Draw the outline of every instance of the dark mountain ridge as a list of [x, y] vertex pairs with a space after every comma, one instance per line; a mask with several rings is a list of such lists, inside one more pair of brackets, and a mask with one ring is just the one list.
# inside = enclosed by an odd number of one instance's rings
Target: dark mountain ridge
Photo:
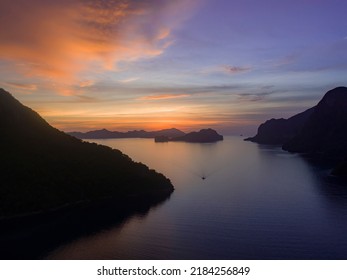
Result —
[[170, 181], [162, 175], [142, 164], [134, 162], [130, 158], [119, 151], [105, 146], [84, 142], [52, 127], [34, 111], [24, 106], [7, 92], [0, 88], [0, 176], [1, 180], [0, 191], [0, 217], [5, 217], [47, 210], [81, 202], [95, 201], [106, 198], [113, 198], [120, 203], [124, 198], [139, 197], [149, 205], [166, 199], [173, 192], [173, 187]]
[[82, 139], [107, 139], [130, 138], [154, 138], [156, 143], [157, 142], [180, 141], [196, 143], [214, 142], [218, 141], [223, 140], [223, 136], [218, 134], [215, 130], [211, 129], [203, 129], [197, 132], [184, 133], [184, 132], [175, 128], [166, 129], [154, 131], [136, 130], [125, 132], [111, 131], [104, 129], [86, 132], [69, 132], [68, 134], [77, 138]]
[[315, 108], [309, 119], [295, 136], [283, 145], [283, 149], [292, 152], [316, 154], [322, 157], [328, 157], [339, 158], [347, 156], [347, 87], [339, 87], [332, 90], [328, 91]]
[[258, 131], [256, 136], [245, 139], [246, 141], [250, 141], [262, 144], [281, 145], [292, 139], [303, 127], [306, 122], [314, 111], [314, 107], [303, 112], [293, 116], [288, 119], [272, 119], [267, 121], [259, 126]]
[[68, 132], [69, 135], [76, 137], [80, 139], [105, 139], [128, 138], [154, 138], [158, 136], [163, 136], [171, 138], [176, 137], [184, 136], [185, 133], [175, 128], [166, 129], [155, 131], [135, 130], [126, 132], [110, 131], [106, 129], [91, 131], [83, 133], [84, 132]]
[[347, 87], [337, 87], [327, 92], [318, 104], [312, 108], [287, 120], [271, 120], [266, 122], [259, 127], [257, 136], [250, 138], [244, 139], [262, 144], [283, 144], [282, 148], [287, 151], [301, 153], [317, 158], [334, 161], [337, 165], [333, 171], [335, 175], [347, 176]]

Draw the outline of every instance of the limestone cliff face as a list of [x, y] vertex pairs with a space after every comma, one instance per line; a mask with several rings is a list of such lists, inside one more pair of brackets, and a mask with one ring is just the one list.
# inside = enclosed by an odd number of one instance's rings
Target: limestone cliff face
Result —
[[250, 141], [262, 144], [281, 145], [291, 140], [294, 136], [298, 134], [305, 124], [306, 122], [313, 112], [315, 108], [312, 108], [307, 110], [288, 119], [272, 119], [267, 121], [259, 126], [258, 131], [256, 136], [245, 139], [246, 141]]
[[338, 87], [327, 92], [318, 104], [314, 107], [300, 114], [294, 116], [288, 119], [273, 119], [266, 122], [259, 127], [257, 135], [251, 138], [245, 139], [251, 141], [263, 144], [274, 144], [283, 145], [282, 148], [290, 152], [296, 152], [306, 154], [324, 159], [335, 160], [337, 164], [333, 171], [333, 175], [347, 176], [347, 87]]
[[284, 144], [283, 148], [288, 151], [306, 153], [319, 155], [323, 157], [328, 157], [339, 158], [347, 156], [347, 87], [339, 87], [332, 90], [328, 91], [316, 107], [314, 111], [299, 133], [294, 136], [291, 140]]

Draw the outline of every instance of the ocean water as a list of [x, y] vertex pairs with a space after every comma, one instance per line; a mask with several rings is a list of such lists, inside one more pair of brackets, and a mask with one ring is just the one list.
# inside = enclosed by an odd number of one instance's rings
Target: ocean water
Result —
[[151, 139], [119, 139], [95, 140], [95, 142], [121, 150], [135, 160], [143, 163], [167, 176], [176, 188], [169, 200], [153, 208], [147, 214], [130, 216], [123, 224], [82, 237], [60, 246], [48, 254], [47, 258], [58, 259], [347, 259], [347, 185], [329, 176], [329, 168], [321, 164], [311, 162], [296, 154], [290, 154], [275, 146], [265, 146], [243, 141], [242, 137], [225, 137], [224, 141], [209, 144], [172, 142], [166, 143], [156, 143]]

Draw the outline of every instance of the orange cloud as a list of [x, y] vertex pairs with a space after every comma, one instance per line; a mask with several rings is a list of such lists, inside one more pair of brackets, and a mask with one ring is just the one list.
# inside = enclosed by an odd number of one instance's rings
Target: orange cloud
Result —
[[124, 84], [129, 83], [136, 81], [140, 79], [139, 77], [130, 77], [132, 78], [122, 79], [124, 80], [119, 80], [119, 82]]
[[80, 81], [79, 85], [81, 88], [88, 87], [92, 86], [92, 84], [93, 86], [95, 82], [91, 80], [85, 80], [81, 82]]
[[77, 76], [84, 72], [116, 69], [118, 62], [141, 59], [160, 55], [172, 41], [170, 37], [171, 30], [185, 18], [183, 11], [187, 11], [192, 5], [183, 0], [171, 1], [160, 0], [156, 1], [146, 0], [142, 1], [130, 0], [119, 1], [115, 0], [30, 0], [1, 0], [0, 7], [0, 59], [15, 62], [18, 71], [27, 76], [37, 76], [53, 82], [65, 81], [65, 83], [78, 81]]
[[144, 96], [137, 99], [138, 100], [157, 100], [170, 99], [174, 99], [187, 97], [190, 95], [186, 94], [162, 94], [160, 95], [154, 95]]
[[38, 85], [27, 83], [10, 82], [8, 82], [4, 83], [5, 86], [9, 86], [8, 87], [17, 89], [27, 91], [36, 91], [38, 87], [36, 86]]

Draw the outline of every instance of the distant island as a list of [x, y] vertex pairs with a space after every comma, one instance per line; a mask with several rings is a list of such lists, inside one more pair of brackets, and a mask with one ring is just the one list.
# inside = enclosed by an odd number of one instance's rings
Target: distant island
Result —
[[172, 138], [177, 137], [184, 136], [185, 133], [175, 128], [166, 129], [155, 131], [150, 131], [148, 132], [144, 130], [136, 130], [125, 132], [114, 131], [110, 131], [106, 129], [97, 130], [86, 132], [68, 132], [68, 134], [77, 138], [82, 139], [106, 139], [129, 138], [154, 138], [158, 136], [163, 136]]
[[191, 132], [186, 134], [182, 136], [174, 137], [170, 137], [163, 135], [162, 135], [155, 137], [155, 142], [167, 142], [171, 141], [176, 142], [182, 141], [180, 142], [199, 143], [210, 143], [214, 142], [221, 141], [223, 140], [223, 136], [219, 134], [214, 130], [210, 128], [206, 129], [201, 129], [200, 131], [196, 132]]
[[3, 218], [46, 211], [60, 208], [64, 206], [84, 203], [85, 204], [106, 199], [113, 199], [115, 204], [127, 203], [127, 207], [136, 208], [140, 200], [142, 207], [146, 208], [168, 198], [174, 189], [169, 179], [140, 163], [136, 163], [120, 151], [104, 146], [86, 142], [69, 135], [54, 128], [30, 108], [24, 106], [9, 93], [0, 88], [0, 153], [1, 157], [0, 166], [1, 185], [0, 190], [0, 218]]
[[111, 131], [104, 129], [86, 132], [69, 132], [68, 134], [72, 136], [76, 137], [80, 139], [107, 139], [130, 138], [154, 138], [156, 143], [157, 142], [180, 141], [184, 142], [197, 143], [202, 143], [215, 142], [223, 140], [223, 136], [218, 134], [216, 131], [210, 128], [206, 129], [202, 129], [197, 132], [184, 133], [184, 132], [175, 128], [166, 129], [155, 131], [136, 130], [132, 131], [125, 132]]
[[246, 141], [250, 141], [262, 144], [272, 144], [281, 145], [284, 150], [291, 152], [302, 153], [314, 157], [336, 162], [336, 165], [331, 174], [342, 176], [347, 176], [347, 87], [338, 87], [327, 92], [318, 104], [302, 113], [296, 115], [288, 119], [272, 119], [260, 125], [256, 136], [245, 139]]

